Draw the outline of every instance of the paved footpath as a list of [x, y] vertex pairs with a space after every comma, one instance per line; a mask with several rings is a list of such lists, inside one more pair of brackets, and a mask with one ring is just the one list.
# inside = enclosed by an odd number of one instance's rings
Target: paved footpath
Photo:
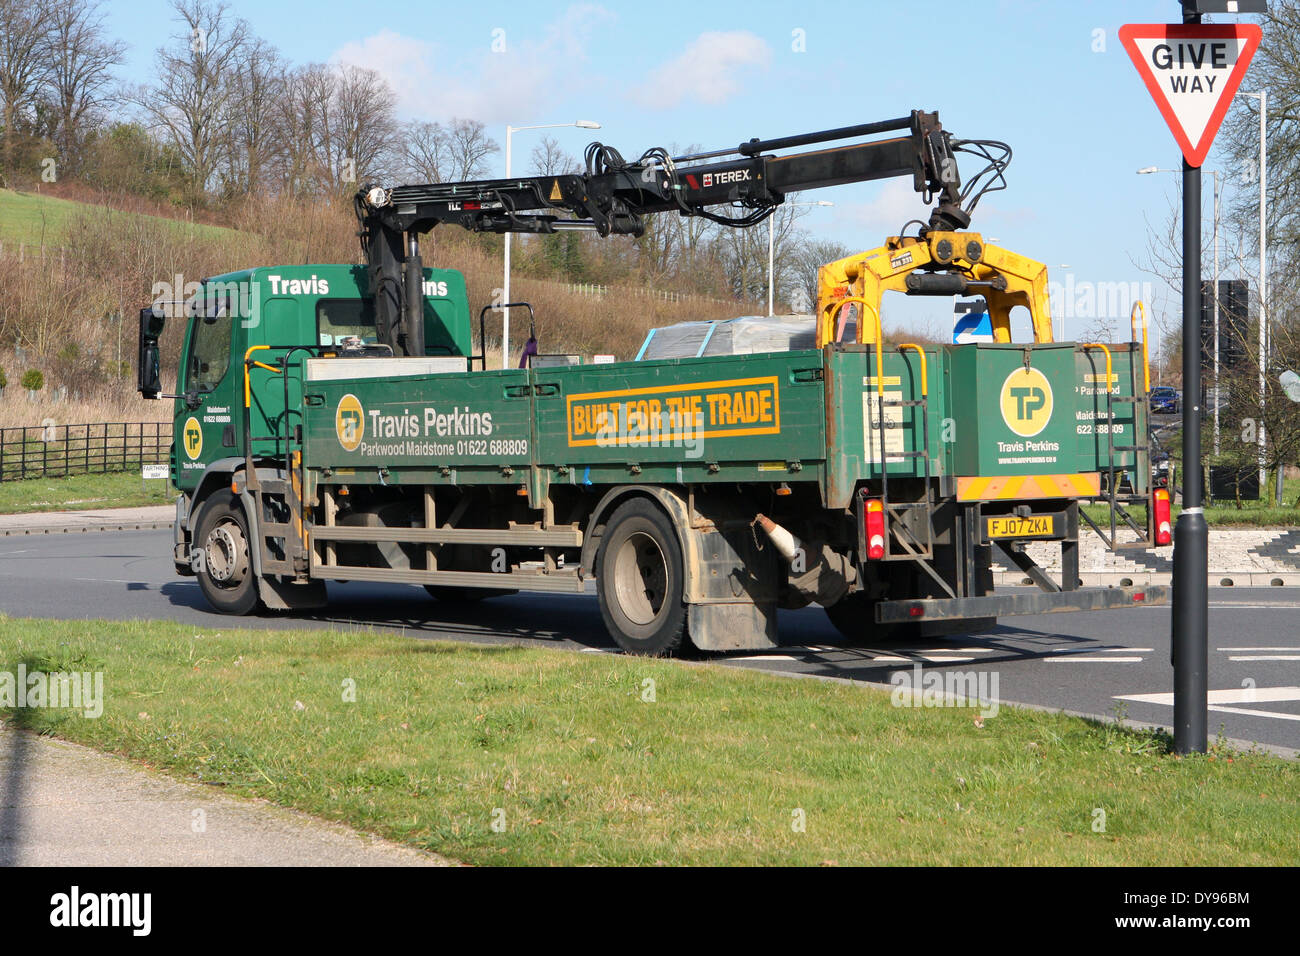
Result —
[[[1300, 529], [1211, 527], [1209, 531], [1209, 583], [1214, 586], [1261, 587], [1300, 585]], [[1080, 528], [1079, 572], [1085, 586], [1164, 584], [1172, 579], [1174, 547], [1110, 551], [1099, 536], [1088, 529]], [[1048, 572], [1059, 575], [1061, 552], [1059, 544], [1029, 544], [1025, 551]], [[995, 553], [995, 582], [999, 585], [1023, 583], [1024, 575]], [[1135, 534], [1120, 532], [1120, 542], [1135, 539]]]
[[73, 744], [14, 730], [0, 729], [0, 866], [425, 866], [456, 865], [451, 860], [405, 847], [260, 801], [231, 797], [209, 787], [175, 780], [123, 760]]
[[171, 526], [175, 516], [175, 505], [163, 505], [127, 508], [112, 508], [57, 512], [40, 512], [20, 514], [0, 515], [0, 537], [19, 535], [88, 532], [108, 530], [151, 530]]

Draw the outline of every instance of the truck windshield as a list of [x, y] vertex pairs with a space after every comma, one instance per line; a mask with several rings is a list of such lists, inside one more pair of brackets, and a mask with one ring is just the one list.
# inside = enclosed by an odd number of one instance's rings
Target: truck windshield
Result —
[[192, 325], [189, 357], [187, 363], [187, 389], [193, 389], [202, 393], [212, 391], [224, 377], [229, 365], [231, 343], [230, 334], [230, 321], [221, 319], [212, 320], [196, 315]]
[[317, 303], [318, 344], [325, 346], [340, 344], [343, 337], [354, 336], [360, 338], [364, 344], [376, 344], [378, 340], [375, 313], [372, 301], [367, 299], [325, 299]]

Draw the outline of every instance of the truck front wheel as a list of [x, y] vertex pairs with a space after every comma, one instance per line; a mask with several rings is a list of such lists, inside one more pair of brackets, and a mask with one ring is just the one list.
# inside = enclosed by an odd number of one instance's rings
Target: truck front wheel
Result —
[[204, 596], [214, 609], [224, 614], [245, 615], [257, 608], [259, 598], [256, 579], [252, 568], [246, 519], [238, 502], [229, 491], [222, 491], [213, 496], [204, 507], [193, 545], [203, 553], [197, 575], [199, 584]]
[[629, 653], [646, 656], [667, 656], [679, 649], [686, 634], [687, 608], [683, 602], [684, 584], [684, 562], [677, 534], [663, 511], [645, 498], [636, 498], [619, 506], [608, 521], [596, 565], [598, 597], [602, 618], [610, 634], [622, 649]]

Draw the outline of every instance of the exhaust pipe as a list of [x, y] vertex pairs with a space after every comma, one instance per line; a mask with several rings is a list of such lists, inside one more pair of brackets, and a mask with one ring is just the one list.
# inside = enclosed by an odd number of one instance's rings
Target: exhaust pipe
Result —
[[786, 529], [759, 512], [755, 520], [761, 526], [780, 554], [789, 562], [793, 562], [803, 546], [801, 541]]

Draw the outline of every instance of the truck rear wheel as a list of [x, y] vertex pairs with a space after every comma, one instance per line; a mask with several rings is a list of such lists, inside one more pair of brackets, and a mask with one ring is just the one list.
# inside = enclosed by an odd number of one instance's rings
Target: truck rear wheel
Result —
[[252, 568], [246, 519], [241, 507], [230, 491], [222, 491], [210, 498], [203, 508], [193, 545], [203, 552], [203, 563], [196, 576], [204, 596], [214, 609], [224, 614], [247, 615], [258, 606], [259, 598], [256, 578]]
[[618, 506], [607, 524], [596, 565], [598, 597], [602, 618], [611, 636], [628, 653], [647, 656], [665, 656], [674, 653], [681, 645], [686, 634], [687, 608], [683, 602], [684, 584], [684, 562], [677, 534], [663, 511], [644, 498], [636, 498]]

